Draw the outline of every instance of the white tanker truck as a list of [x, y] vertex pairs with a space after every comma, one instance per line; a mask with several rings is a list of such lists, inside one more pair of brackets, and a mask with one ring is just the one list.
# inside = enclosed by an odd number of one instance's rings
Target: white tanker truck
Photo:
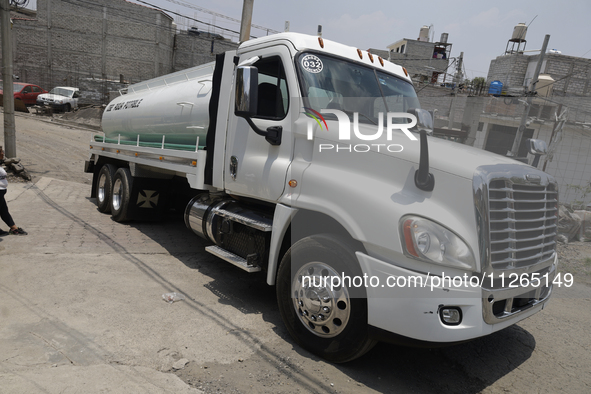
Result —
[[280, 312], [288, 331], [299, 345], [333, 362], [346, 362], [364, 354], [379, 340], [432, 345], [456, 343], [496, 332], [540, 311], [549, 299], [556, 274], [557, 185], [553, 177], [520, 162], [427, 135], [432, 118], [420, 106], [407, 71], [373, 54], [316, 37], [289, 32], [244, 42], [237, 50], [218, 55], [215, 62], [132, 85], [105, 108], [102, 133], [93, 136], [85, 171], [94, 173], [92, 193], [101, 212], [110, 213], [115, 221], [156, 218], [171, 207], [183, 208], [187, 227], [213, 244], [205, 250], [248, 272], [263, 272], [269, 285], [275, 285]]

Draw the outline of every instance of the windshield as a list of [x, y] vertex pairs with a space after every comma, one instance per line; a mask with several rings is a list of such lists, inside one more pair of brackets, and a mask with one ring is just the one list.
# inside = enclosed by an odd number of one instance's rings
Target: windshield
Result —
[[21, 91], [25, 85], [24, 85], [20, 83], [13, 83], [13, 92], [16, 93]]
[[379, 113], [396, 112], [406, 112], [411, 108], [421, 108], [413, 87], [409, 82], [390, 74], [359, 64], [343, 59], [315, 53], [302, 53], [298, 59], [298, 64], [303, 96], [307, 106], [319, 112], [323, 109], [335, 109], [340, 110], [348, 114], [352, 121], [354, 112], [359, 113], [359, 121], [377, 124]]
[[56, 87], [50, 91], [50, 94], [60, 95], [62, 96], [69, 97], [71, 98], [74, 92], [74, 91], [69, 89], [59, 88]]

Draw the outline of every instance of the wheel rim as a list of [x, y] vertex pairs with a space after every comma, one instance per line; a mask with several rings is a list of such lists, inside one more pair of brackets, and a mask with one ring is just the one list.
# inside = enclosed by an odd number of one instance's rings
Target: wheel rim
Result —
[[98, 192], [97, 197], [100, 203], [104, 202], [106, 199], [106, 190], [107, 178], [105, 174], [103, 174], [99, 177], [98, 186]]
[[328, 338], [339, 335], [346, 328], [351, 312], [350, 297], [346, 287], [336, 286], [336, 278], [332, 287], [331, 277], [341, 278], [343, 276], [327, 264], [319, 262], [310, 262], [301, 267], [297, 272], [292, 283], [292, 299], [294, 308], [300, 320], [307, 329], [318, 336]]
[[121, 206], [122, 200], [122, 183], [120, 179], [116, 179], [114, 183], [113, 188], [112, 205], [115, 210], [119, 210]]

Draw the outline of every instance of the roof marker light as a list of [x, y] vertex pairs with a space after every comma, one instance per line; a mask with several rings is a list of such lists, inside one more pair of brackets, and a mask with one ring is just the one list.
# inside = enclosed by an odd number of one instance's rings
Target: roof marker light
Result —
[[382, 67], [384, 66], [384, 62], [382, 58], [378, 56], [378, 59]]
[[406, 76], [409, 77], [409, 75], [406, 69], [406, 68], [403, 67], [403, 70]]
[[318, 37], [319, 44], [321, 48], [324, 48], [324, 43], [322, 38], [320, 37]]
[[357, 49], [357, 52], [361, 60], [362, 58], [363, 60], [363, 55], [361, 50], [359, 49]]
[[374, 62], [373, 56], [369, 51], [368, 54], [369, 58], [372, 63]]

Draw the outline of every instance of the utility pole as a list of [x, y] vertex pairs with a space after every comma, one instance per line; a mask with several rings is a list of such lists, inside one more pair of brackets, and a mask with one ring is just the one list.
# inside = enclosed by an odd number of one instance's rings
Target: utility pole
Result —
[[12, 158], [16, 157], [16, 134], [15, 129], [14, 106], [13, 77], [13, 59], [11, 33], [10, 8], [10, 0], [0, 0], [1, 11], [0, 22], [1, 22], [2, 62], [3, 92], [4, 122], [4, 134], [5, 154], [7, 158]]
[[254, 0], [243, 0], [243, 6], [239, 42], [243, 42], [249, 40], [250, 36], [250, 32], [252, 20], [253, 6]]
[[509, 153], [509, 157], [517, 157], [518, 152], [526, 125], [533, 98], [533, 94], [535, 94], [536, 86], [539, 76], [540, 71], [547, 47], [549, 41], [550, 35], [546, 35], [543, 43], [539, 59], [531, 82], [528, 88], [529, 90], [526, 105], [521, 120], [521, 122], [516, 134], [511, 151]]
[[[456, 72], [454, 76], [453, 83], [454, 95], [459, 91], [459, 83], [462, 78], [462, 69], [463, 57], [464, 53], [460, 51], [460, 55], [457, 61], [457, 65]], [[455, 115], [455, 110], [454, 106], [455, 96], [451, 97], [450, 104], [450, 108], [448, 124], [448, 130], [451, 130], [453, 127]]]
[[463, 72], [462, 74], [463, 58], [464, 53], [460, 51], [460, 55], [458, 59], [457, 70], [455, 77], [455, 79], [458, 81], [454, 81], [458, 84], [462, 82]]

